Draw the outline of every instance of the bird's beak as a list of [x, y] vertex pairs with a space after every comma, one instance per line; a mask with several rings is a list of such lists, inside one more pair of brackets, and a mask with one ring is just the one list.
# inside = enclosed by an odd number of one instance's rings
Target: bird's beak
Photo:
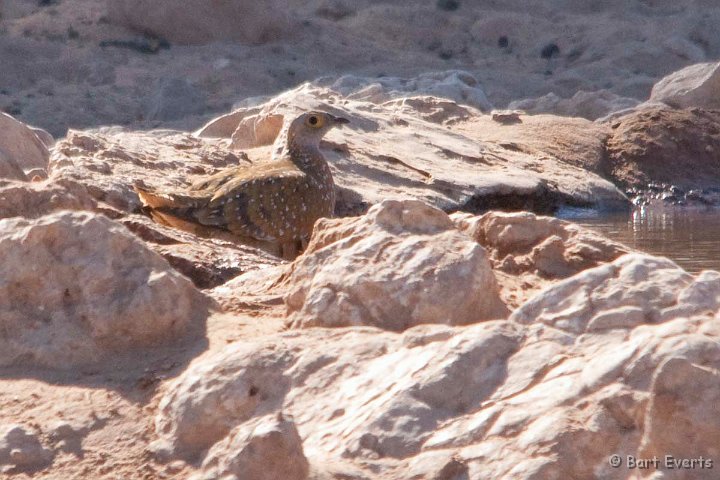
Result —
[[350, 123], [350, 122], [347, 118], [331, 115], [332, 122], [336, 125], [344, 125]]

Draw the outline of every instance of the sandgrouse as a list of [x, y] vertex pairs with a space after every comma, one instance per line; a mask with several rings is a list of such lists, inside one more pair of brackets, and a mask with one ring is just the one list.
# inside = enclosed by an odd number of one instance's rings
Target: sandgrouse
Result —
[[301, 114], [284, 125], [273, 147], [272, 161], [247, 167], [234, 167], [198, 181], [182, 192], [154, 192], [138, 185], [135, 189], [146, 208], [157, 222], [213, 237], [215, 233], [231, 234], [242, 239], [277, 245], [283, 258], [292, 258], [307, 240], [317, 219], [332, 216], [335, 204], [335, 188], [330, 169], [319, 148], [320, 138], [333, 127], [348, 123], [347, 119], [316, 111]]

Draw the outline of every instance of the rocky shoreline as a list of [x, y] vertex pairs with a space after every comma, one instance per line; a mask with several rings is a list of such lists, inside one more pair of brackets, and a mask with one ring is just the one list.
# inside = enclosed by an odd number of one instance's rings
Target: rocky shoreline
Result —
[[[657, 201], [674, 205], [719, 206], [720, 110], [714, 110], [720, 90], [720, 64], [698, 64], [658, 80], [647, 103], [617, 101], [606, 117], [592, 119], [543, 113], [537, 101], [493, 113], [477, 77], [454, 69], [405, 79], [350, 76], [301, 84], [275, 97], [252, 100], [193, 131], [105, 127], [71, 131], [58, 139], [7, 114], [0, 115], [0, 466], [2, 478], [254, 479], [463, 479], [652, 478], [608, 462], [614, 456], [720, 459], [720, 272], [708, 270], [692, 275], [670, 260], [642, 253], [573, 223], [548, 216], [566, 206], [616, 211]], [[285, 117], [316, 108], [350, 119], [348, 129], [330, 132], [321, 145], [337, 184], [337, 218], [318, 220], [306, 251], [292, 262], [224, 238], [206, 238], [153, 223], [143, 212], [133, 185], [139, 181], [156, 188], [176, 188], [230, 166], [263, 162]], [[703, 468], [663, 471], [657, 479], [709, 478]], [[342, 15], [342, 10], [327, 8], [327, 15]], [[114, 12], [140, 22], [126, 10]], [[619, 99], [599, 94], [605, 104]]]

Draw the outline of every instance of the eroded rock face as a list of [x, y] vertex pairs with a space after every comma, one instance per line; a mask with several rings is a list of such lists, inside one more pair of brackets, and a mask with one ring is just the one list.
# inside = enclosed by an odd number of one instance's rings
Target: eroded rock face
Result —
[[346, 220], [322, 220], [318, 222], [306, 252], [292, 265], [286, 299], [289, 325], [296, 328], [315, 326], [335, 327], [367, 325], [398, 331], [423, 323], [466, 324], [504, 316], [507, 312], [498, 295], [498, 289], [485, 249], [457, 230], [448, 216], [440, 210], [417, 201], [396, 201], [388, 200], [371, 208], [365, 216]]
[[29, 183], [23, 182], [7, 182], [0, 186], [0, 218], [16, 217], [35, 218], [60, 210], [92, 210], [97, 207], [97, 203], [87, 192], [83, 187], [77, 184], [68, 184], [67, 186], [47, 181]]
[[[417, 451], [431, 428], [453, 411], [468, 411], [488, 397], [505, 376], [500, 363], [511, 354], [518, 342], [515, 329], [500, 322], [487, 322], [466, 330], [456, 339], [453, 328], [437, 326], [418, 327], [401, 336], [372, 329], [332, 330], [310, 329], [301, 334], [288, 333], [272, 337], [269, 343], [234, 345], [204, 361], [199, 361], [171, 386], [161, 403], [156, 425], [162, 447], [168, 452], [192, 458], [222, 439], [237, 425], [279, 409], [292, 415], [307, 449], [307, 435], [313, 436], [313, 452], [325, 451], [331, 457], [361, 458], [374, 452], [384, 457], [401, 458]], [[316, 391], [324, 390], [314, 401], [299, 392]], [[358, 408], [370, 414], [361, 426], [357, 423], [363, 414]], [[402, 387], [398, 383], [413, 377], [413, 381]], [[436, 342], [447, 342], [454, 347], [449, 349]], [[448, 398], [450, 411], [442, 407]], [[345, 440], [337, 443], [340, 434]]]
[[650, 102], [661, 102], [676, 108], [688, 108], [693, 107], [707, 109], [720, 109], [720, 63], [714, 62], [712, 63], [701, 63], [689, 66], [674, 72], [661, 79], [654, 85], [650, 97]]
[[[588, 270], [555, 285], [523, 305], [512, 314], [511, 319], [522, 323], [544, 323], [550, 326], [579, 334], [585, 332], [619, 328], [631, 328], [641, 324], [661, 321], [663, 309], [670, 309], [668, 315], [676, 315], [678, 311], [674, 307], [679, 304], [692, 309], [693, 302], [679, 302], [686, 287], [692, 290], [699, 288], [692, 283], [692, 276], [671, 261], [660, 257], [650, 257], [638, 254], [631, 254], [622, 257], [612, 263]], [[697, 311], [683, 311], [684, 314], [699, 314], [708, 306], [707, 301], [694, 305]], [[674, 289], [667, 288], [666, 285], [675, 285]], [[648, 297], [648, 291], [657, 293]]]
[[475, 76], [468, 72], [456, 70], [452, 71], [424, 73], [409, 79], [394, 77], [369, 78], [346, 75], [332, 81], [321, 79], [314, 83], [325, 86], [351, 99], [368, 101], [373, 103], [380, 104], [397, 98], [420, 97], [436, 97], [454, 103], [468, 105], [487, 113], [492, 109], [492, 105], [487, 98], [480, 82]]
[[592, 120], [600, 118], [615, 112], [635, 107], [641, 102], [637, 99], [619, 96], [607, 90], [600, 90], [595, 92], [579, 91], [570, 98], [562, 98], [552, 92], [540, 97], [513, 101], [508, 104], [508, 109], [517, 109], [534, 114], [545, 113], [573, 117], [580, 117]]
[[278, 479], [301, 480], [308, 478], [309, 464], [303, 453], [302, 442], [293, 422], [279, 414], [260, 418], [237, 427], [222, 441], [212, 447], [202, 465], [202, 473], [192, 478], [196, 480], [232, 479], [241, 480], [274, 480]]
[[330, 132], [321, 146], [330, 164], [338, 190], [337, 215], [362, 214], [369, 206], [388, 198], [416, 198], [447, 211], [461, 210], [479, 212], [495, 208], [552, 212], [561, 205], [591, 206], [611, 209], [628, 207], [625, 195], [604, 178], [604, 143], [611, 130], [606, 126], [581, 119], [546, 116], [522, 116], [513, 124], [497, 123], [466, 102], [415, 92], [395, 92], [379, 83], [376, 89], [364, 89], [344, 95], [331, 88], [352, 91], [352, 81], [349, 86], [321, 87], [307, 84], [277, 96], [260, 105], [238, 109], [211, 122], [197, 132], [198, 136], [229, 138], [231, 148], [246, 152], [251, 159], [267, 158], [284, 116], [312, 109], [324, 110], [351, 119], [347, 128]]
[[501, 212], [493, 211], [480, 216], [475, 216], [465, 213], [455, 213], [450, 216], [458, 228], [476, 241], [486, 249], [499, 286], [502, 300], [511, 309], [518, 307], [553, 282], [576, 274], [585, 269], [594, 267], [614, 260], [621, 255], [628, 252], [628, 248], [580, 226], [552, 217], [538, 216], [528, 212]]
[[489, 212], [481, 216], [458, 213], [451, 215], [458, 227], [488, 250], [494, 269], [513, 274], [528, 272], [534, 272], [546, 278], [565, 278], [585, 270], [613, 260], [623, 254], [628, 252], [628, 248], [620, 244], [570, 222], [551, 217], [538, 216], [528, 212]]
[[0, 178], [7, 178], [17, 180], [27, 180], [23, 173], [35, 168], [43, 169], [47, 167], [49, 156], [48, 148], [32, 128], [7, 114], [0, 112]]
[[[373, 479], [380, 470], [384, 478], [433, 478], [439, 474], [482, 479], [499, 478], [530, 479], [614, 477], [618, 472], [608, 464], [609, 455], [670, 455], [712, 458], [716, 453], [715, 431], [717, 376], [720, 369], [720, 275], [709, 271], [694, 277], [666, 259], [629, 253], [608, 264], [589, 269], [551, 286], [506, 319], [462, 327], [422, 325], [397, 333], [365, 328], [303, 330], [230, 345], [224, 351], [199, 359], [169, 386], [160, 406], [156, 427], [164, 454], [197, 459], [226, 449], [241, 424], [248, 431], [265, 416], [279, 411], [292, 416], [310, 464], [321, 472], [324, 465], [348, 462]], [[707, 470], [694, 470], [688, 478], [706, 478]], [[234, 454], [226, 453], [225, 462], [231, 462]]]
[[0, 221], [0, 277], [4, 280], [0, 285], [0, 321], [2, 333], [0, 337], [0, 366], [19, 364], [58, 368], [66, 368], [104, 359], [111, 354], [135, 348], [151, 347], [189, 336], [203, 337], [204, 318], [208, 315], [209, 301], [189, 280], [176, 272], [158, 255], [152, 252], [122, 226], [102, 216], [81, 212], [60, 212], [33, 220], [14, 218]]
[[228, 151], [221, 142], [199, 140], [186, 133], [173, 131], [131, 132], [111, 128], [95, 132], [81, 132], [71, 131], [66, 138], [58, 142], [54, 148], [49, 168], [51, 180], [68, 183], [72, 182], [82, 184], [94, 198], [124, 212], [134, 212], [141, 206], [133, 187], [134, 182], [140, 181], [157, 188], [178, 188], [189, 185], [195, 176], [212, 174], [224, 167], [234, 166], [243, 162], [240, 156]]

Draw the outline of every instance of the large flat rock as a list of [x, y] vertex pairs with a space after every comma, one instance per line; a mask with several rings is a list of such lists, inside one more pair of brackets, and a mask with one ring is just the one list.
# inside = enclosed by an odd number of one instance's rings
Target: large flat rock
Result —
[[604, 209], [623, 208], [628, 204], [624, 194], [603, 177], [604, 142], [610, 132], [609, 128], [583, 119], [548, 116], [520, 116], [514, 121], [496, 121], [472, 107], [451, 100], [430, 96], [407, 96], [385, 101], [383, 95], [352, 95], [348, 97], [328, 88], [305, 85], [274, 98], [259, 106], [241, 109], [212, 121], [198, 132], [199, 137], [222, 137], [231, 139], [231, 148], [245, 152], [257, 162], [269, 157], [268, 148], [277, 134], [284, 116], [311, 109], [321, 109], [345, 116], [352, 121], [348, 128], [330, 133], [323, 145], [338, 187], [338, 214], [358, 213], [386, 198], [416, 198], [448, 211], [457, 210], [482, 211], [493, 208], [550, 212], [563, 205], [583, 206]]

